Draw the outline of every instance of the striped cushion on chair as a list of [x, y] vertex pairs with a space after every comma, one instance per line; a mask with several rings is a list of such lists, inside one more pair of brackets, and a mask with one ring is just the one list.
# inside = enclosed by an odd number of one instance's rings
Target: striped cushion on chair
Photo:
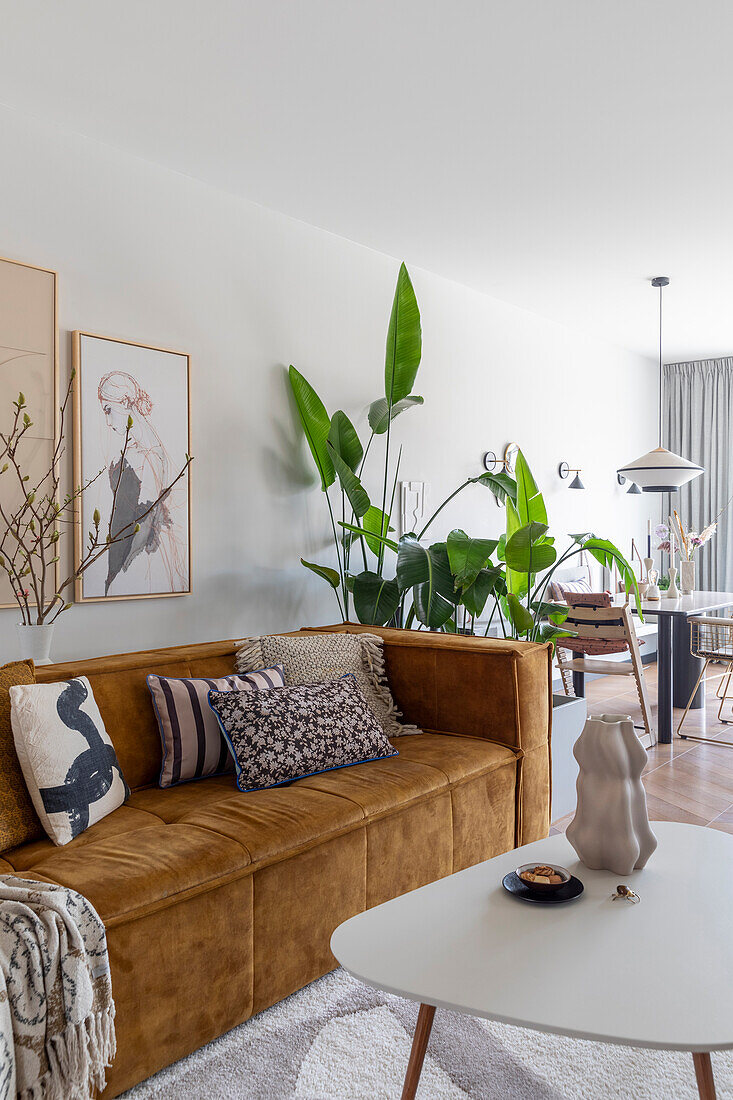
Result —
[[571, 582], [561, 582], [555, 581], [550, 583], [550, 589], [551, 599], [558, 601], [565, 601], [567, 596], [571, 594], [592, 594], [591, 586], [589, 582], [585, 580], [580, 580]]
[[202, 678], [174, 678], [149, 674], [146, 681], [151, 692], [162, 743], [163, 757], [159, 786], [165, 788], [188, 781], [234, 771], [234, 763], [220, 729], [218, 721], [208, 702], [208, 691], [249, 691], [268, 690], [285, 687], [284, 667], [280, 664], [269, 668], [214, 679]]

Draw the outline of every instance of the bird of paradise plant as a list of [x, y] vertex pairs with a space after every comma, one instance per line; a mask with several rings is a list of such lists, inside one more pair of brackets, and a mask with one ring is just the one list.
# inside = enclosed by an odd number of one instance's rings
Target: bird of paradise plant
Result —
[[[484, 473], [465, 479], [436, 509], [421, 530], [393, 539], [391, 522], [402, 450], [391, 468], [392, 420], [424, 400], [412, 392], [420, 363], [422, 343], [420, 313], [412, 284], [404, 263], [400, 268], [389, 323], [385, 364], [385, 394], [370, 405], [368, 419], [371, 432], [365, 448], [349, 418], [340, 409], [330, 418], [323, 403], [304, 376], [291, 365], [289, 376], [300, 419], [325, 494], [334, 543], [337, 568], [301, 559], [303, 565], [326, 581], [335, 593], [341, 616], [348, 620], [352, 607], [360, 622], [374, 625], [423, 626], [435, 630], [472, 633], [488, 605], [492, 607], [485, 634], [496, 617], [505, 636], [545, 639], [559, 635], [564, 612], [545, 598], [552, 570], [576, 555], [587, 551], [605, 566], [616, 562], [624, 579], [639, 594], [632, 568], [614, 544], [589, 533], [573, 536], [573, 544], [559, 558], [548, 530], [546, 506], [522, 453], [517, 456], [516, 475]], [[462, 529], [451, 530], [445, 541], [423, 545], [428, 530], [448, 503], [472, 484], [488, 488], [506, 508], [506, 532], [498, 539], [472, 537]], [[376, 437], [385, 435], [381, 506], [373, 504], [362, 482], [363, 468]], [[333, 488], [341, 507], [341, 519], [337, 519], [329, 490]], [[361, 556], [362, 571], [352, 572], [353, 555]], [[394, 569], [387, 567], [394, 555]]]

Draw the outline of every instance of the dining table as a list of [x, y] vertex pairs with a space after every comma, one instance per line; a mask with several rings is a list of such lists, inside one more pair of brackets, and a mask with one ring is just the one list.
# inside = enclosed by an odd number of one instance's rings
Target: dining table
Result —
[[[640, 608], [643, 618], [654, 617], [657, 623], [657, 676], [658, 684], [657, 735], [659, 743], [671, 743], [673, 734], [673, 707], [684, 708], [699, 677], [702, 661], [691, 654], [689, 618], [714, 613], [720, 613], [733, 606], [733, 592], [698, 591], [671, 599], [663, 597], [657, 600], [642, 599], [638, 607], [632, 595], [629, 605], [636, 614]], [[690, 708], [699, 709], [705, 705], [704, 683], [700, 683]], [[619, 593], [611, 599], [614, 606], [622, 606], [628, 597], [623, 593]]]

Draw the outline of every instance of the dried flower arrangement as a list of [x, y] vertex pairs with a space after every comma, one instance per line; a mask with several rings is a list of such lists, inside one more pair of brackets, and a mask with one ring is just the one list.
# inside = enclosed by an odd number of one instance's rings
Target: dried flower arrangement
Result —
[[78, 504], [84, 492], [105, 472], [105, 468], [60, 498], [60, 460], [65, 450], [64, 439], [65, 425], [68, 415], [74, 375], [73, 370], [60, 409], [59, 428], [49, 469], [33, 483], [23, 464], [21, 443], [33, 425], [23, 392], [13, 403], [14, 413], [8, 434], [0, 433], [0, 477], [10, 477], [15, 483], [17, 505], [7, 504], [7, 496], [0, 495], [0, 567], [8, 577], [21, 613], [23, 625], [50, 625], [73, 604], [64, 600], [64, 594], [87, 569], [114, 545], [140, 531], [140, 522], [164, 501], [171, 490], [185, 475], [192, 460], [188, 454], [178, 475], [134, 522], [113, 530], [116, 499], [133, 424], [132, 416], [128, 418], [119, 466], [120, 476], [112, 490], [112, 502], [106, 531], [101, 530], [101, 517], [98, 510], [94, 511], [92, 524], [76, 567], [56, 586], [55, 580], [63, 527], [74, 523]]
[[668, 553], [678, 549], [684, 561], [692, 561], [697, 550], [708, 543], [716, 532], [718, 519], [728, 507], [733, 499], [732, 496], [720, 510], [713, 521], [709, 524], [699, 533], [692, 529], [685, 529], [676, 510], [669, 518], [669, 524], [660, 524], [655, 527], [655, 536], [660, 540], [657, 546], [657, 550]]

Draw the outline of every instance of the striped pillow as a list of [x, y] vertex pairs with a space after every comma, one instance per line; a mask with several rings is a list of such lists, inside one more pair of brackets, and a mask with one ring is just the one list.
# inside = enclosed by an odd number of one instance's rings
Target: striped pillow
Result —
[[149, 674], [146, 679], [151, 693], [162, 742], [163, 756], [159, 785], [165, 788], [189, 781], [233, 771], [235, 766], [221, 732], [218, 721], [208, 702], [208, 691], [249, 691], [268, 690], [285, 686], [283, 665], [276, 665], [269, 668], [214, 679], [202, 678], [174, 678]]
[[558, 601], [564, 601], [567, 595], [572, 594], [591, 593], [591, 586], [589, 582], [585, 580], [572, 581], [574, 582], [560, 581], [555, 581], [550, 583], [550, 591], [551, 599]]

